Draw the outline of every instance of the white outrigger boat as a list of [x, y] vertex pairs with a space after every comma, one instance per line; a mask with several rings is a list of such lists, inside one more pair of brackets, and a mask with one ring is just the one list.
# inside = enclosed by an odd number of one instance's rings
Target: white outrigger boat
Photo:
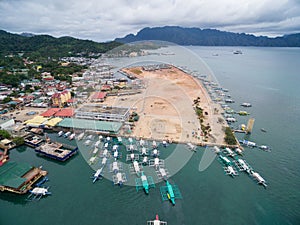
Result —
[[238, 175], [238, 172], [233, 168], [235, 167], [229, 166], [225, 167], [224, 166], [224, 170], [227, 176], [228, 175], [229, 175], [233, 177]]
[[96, 171], [93, 175], [92, 180], [93, 178], [93, 183], [94, 183], [98, 180], [102, 178], [103, 168], [105, 167], [102, 167]]
[[27, 198], [27, 200], [31, 201], [32, 200], [40, 200], [41, 198], [42, 197], [47, 195], [51, 195], [51, 192], [48, 191], [49, 187], [36, 187], [29, 191], [30, 193], [30, 194]]
[[159, 217], [157, 214], [155, 220], [149, 221], [147, 221], [147, 225], [167, 225], [167, 222], [161, 221], [160, 222]]
[[250, 173], [250, 174], [254, 180], [255, 179], [257, 182], [257, 183], [263, 185], [266, 189], [267, 185], [266, 182], [260, 175], [260, 174], [251, 170]]

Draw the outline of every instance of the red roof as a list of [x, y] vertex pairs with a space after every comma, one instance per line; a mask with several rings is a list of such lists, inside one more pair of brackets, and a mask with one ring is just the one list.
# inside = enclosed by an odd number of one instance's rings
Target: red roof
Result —
[[60, 108], [51, 108], [49, 109], [40, 115], [46, 117], [50, 117], [57, 113], [57, 112], [61, 110]]
[[104, 99], [105, 98], [107, 93], [105, 92], [97, 92], [90, 98], [95, 99]]
[[101, 88], [101, 90], [111, 90], [111, 86], [107, 85], [103, 85]]
[[56, 113], [55, 112], [55, 116], [60, 117], [72, 117], [75, 113], [73, 108], [65, 108], [63, 109], [62, 109]]

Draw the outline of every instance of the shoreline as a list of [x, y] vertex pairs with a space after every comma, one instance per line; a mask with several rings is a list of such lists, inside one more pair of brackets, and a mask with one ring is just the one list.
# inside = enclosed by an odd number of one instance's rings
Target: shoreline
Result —
[[[206, 89], [200, 81], [180, 68], [171, 65], [167, 68], [160, 68], [146, 71], [141, 67], [124, 68], [121, 71], [140, 80], [146, 84], [146, 88], [142, 92], [143, 104], [140, 119], [136, 124], [134, 131], [129, 135], [121, 135], [124, 136], [148, 139], [163, 140], [169, 140], [173, 143], [190, 143], [201, 146], [211, 145], [228, 146], [224, 141], [225, 134], [224, 127], [228, 126], [220, 112], [222, 110], [219, 104], [214, 103], [211, 99]], [[211, 126], [211, 133], [207, 136], [205, 141], [203, 136], [199, 119], [196, 115], [194, 101], [198, 96], [201, 100], [201, 106], [205, 114], [203, 123], [207, 126]], [[170, 133], [160, 131], [151, 128], [157, 119], [158, 117], [162, 125], [170, 128], [168, 129], [174, 131]], [[140, 127], [151, 129], [150, 132], [144, 132]], [[141, 104], [135, 104], [137, 111], [141, 109]], [[154, 110], [155, 105], [162, 105]], [[213, 113], [217, 108], [220, 113]], [[174, 126], [177, 126], [177, 136], [175, 131]], [[217, 119], [225, 121], [220, 124]], [[114, 102], [118, 101], [114, 98]], [[158, 132], [162, 135], [157, 135]], [[236, 147], [240, 146], [237, 143]]]

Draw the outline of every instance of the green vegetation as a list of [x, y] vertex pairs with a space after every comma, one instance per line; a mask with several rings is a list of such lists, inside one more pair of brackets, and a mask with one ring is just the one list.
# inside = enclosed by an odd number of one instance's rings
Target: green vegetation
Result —
[[11, 136], [9, 132], [5, 130], [0, 130], [0, 138], [3, 139], [7, 139], [11, 138]]
[[13, 137], [13, 142], [18, 146], [25, 144], [24, 143], [24, 139], [25, 138], [18, 136], [14, 138]]
[[224, 139], [227, 144], [231, 145], [235, 145], [236, 143], [236, 139], [230, 127], [226, 127], [225, 130], [225, 137]]

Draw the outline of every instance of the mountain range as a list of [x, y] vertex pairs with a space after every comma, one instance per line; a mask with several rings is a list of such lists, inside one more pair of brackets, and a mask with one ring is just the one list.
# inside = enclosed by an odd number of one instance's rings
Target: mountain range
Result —
[[241, 33], [237, 33], [222, 31], [214, 29], [187, 28], [176, 26], [166, 26], [164, 27], [158, 27], [150, 28], [148, 27], [141, 30], [135, 35], [133, 34], [129, 34], [122, 38], [116, 38], [115, 40], [116, 42], [127, 43], [138, 41], [151, 40], [157, 40], [169, 42], [174, 43], [180, 45], [189, 45], [212, 46], [255, 46], [278, 47], [300, 47], [300, 33], [286, 35], [278, 37], [272, 38], [265, 36], [257, 36], [249, 34]]
[[120, 45], [120, 43], [114, 42], [100, 43], [89, 40], [82, 40], [67, 36], [58, 38], [53, 37], [49, 35], [36, 35], [29, 33], [15, 34], [0, 30], [0, 54], [6, 54], [14, 52], [22, 52], [29, 53], [33, 54], [37, 56], [43, 55], [53, 57], [59, 57], [71, 55], [75, 55], [83, 52], [87, 53], [91, 52], [96, 53], [103, 53], [116, 47]]

